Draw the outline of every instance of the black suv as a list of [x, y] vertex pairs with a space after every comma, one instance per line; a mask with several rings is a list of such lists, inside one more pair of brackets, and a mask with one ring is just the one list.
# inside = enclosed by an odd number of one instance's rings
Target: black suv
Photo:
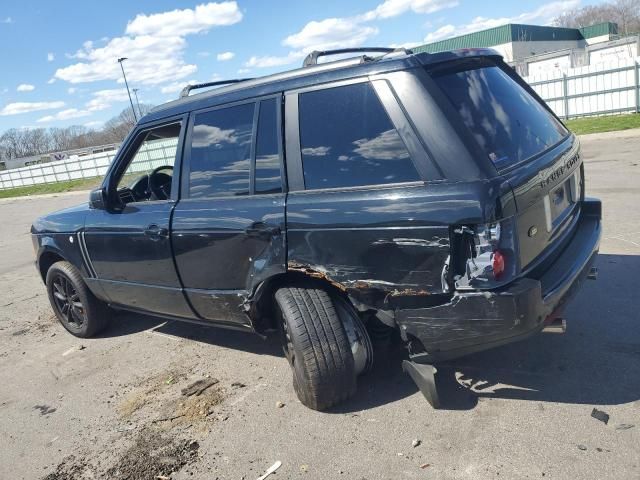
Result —
[[578, 140], [519, 76], [493, 50], [475, 49], [432, 54], [386, 49], [367, 49], [381, 53], [317, 64], [318, 56], [346, 51], [313, 52], [301, 69], [257, 79], [247, 79], [191, 96], [189, 90], [213, 84], [185, 88], [179, 99], [159, 107], [139, 121], [120, 148], [99, 189], [92, 192], [88, 203], [35, 220], [32, 236], [39, 269], [55, 313], [66, 329], [80, 338], [97, 334], [106, 324], [112, 308], [138, 311], [161, 317], [256, 332], [279, 330], [298, 398], [309, 407], [323, 410], [355, 394], [357, 376], [368, 369], [373, 361], [369, 329], [397, 329], [410, 353], [403, 365], [433, 405], [437, 405], [432, 363], [515, 341], [542, 330], [554, 328], [568, 299], [585, 277], [592, 275], [601, 233], [601, 203], [585, 197], [583, 168]]

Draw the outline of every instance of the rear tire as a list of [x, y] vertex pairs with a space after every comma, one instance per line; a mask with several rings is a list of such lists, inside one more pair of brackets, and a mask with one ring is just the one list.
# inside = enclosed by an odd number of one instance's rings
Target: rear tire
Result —
[[308, 287], [290, 287], [278, 289], [275, 296], [281, 315], [281, 327], [283, 335], [283, 349], [292, 369], [294, 390], [302, 403], [309, 408], [316, 410], [324, 410], [354, 395], [356, 391], [356, 375], [353, 356], [347, 335], [329, 294], [324, 290]]
[[88, 338], [97, 334], [107, 326], [110, 312], [108, 306], [96, 298], [86, 285], [76, 267], [64, 260], [53, 264], [46, 273], [46, 285], [50, 303], [58, 319], [65, 329], [75, 336], [81, 338]]

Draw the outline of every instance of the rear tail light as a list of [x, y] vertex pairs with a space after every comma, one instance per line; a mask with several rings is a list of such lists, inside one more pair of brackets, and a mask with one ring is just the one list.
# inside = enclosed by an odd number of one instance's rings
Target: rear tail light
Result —
[[457, 251], [452, 253], [459, 257], [460, 261], [456, 262], [458, 271], [454, 273], [453, 278], [456, 289], [488, 289], [495, 288], [509, 279], [515, 273], [514, 236], [513, 219], [506, 219], [496, 223], [454, 227], [453, 234], [459, 236], [459, 241], [454, 243], [457, 247]]
[[504, 272], [505, 268], [505, 259], [504, 255], [499, 251], [501, 250], [497, 250], [493, 252], [492, 264], [493, 276], [498, 281]]

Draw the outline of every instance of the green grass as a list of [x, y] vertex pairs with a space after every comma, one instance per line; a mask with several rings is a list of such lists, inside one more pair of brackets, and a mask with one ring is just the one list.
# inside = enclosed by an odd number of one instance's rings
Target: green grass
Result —
[[43, 184], [0, 190], [0, 198], [6, 198], [22, 196], [38, 195], [83, 190], [89, 190], [98, 186], [102, 182], [102, 177], [93, 177], [95, 178], [80, 179], [47, 184]]
[[578, 135], [593, 133], [597, 133], [621, 130], [625, 130], [635, 128], [640, 128], [640, 114], [631, 114], [627, 115], [619, 115], [596, 117], [589, 117], [570, 120], [565, 122], [568, 128], [573, 132]]

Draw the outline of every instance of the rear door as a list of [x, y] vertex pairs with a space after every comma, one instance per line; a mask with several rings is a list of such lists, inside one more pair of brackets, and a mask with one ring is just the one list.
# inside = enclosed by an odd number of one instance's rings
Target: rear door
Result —
[[290, 190], [287, 203], [288, 266], [290, 270], [299, 270], [315, 276], [324, 276], [355, 292], [372, 295], [382, 302], [390, 292], [437, 293], [442, 291], [441, 275], [449, 252], [449, 227], [442, 222], [443, 213], [454, 203], [450, 198], [435, 198], [425, 185], [427, 156], [406, 118], [386, 80], [363, 78], [355, 80], [320, 85], [286, 93], [287, 168]]
[[544, 251], [561, 245], [579, 212], [579, 201], [582, 197], [582, 171], [578, 141], [522, 80], [498, 59], [481, 57], [456, 61], [431, 67], [429, 73], [456, 109], [477, 143], [479, 155], [486, 155], [513, 189], [518, 211], [517, 220], [521, 269], [526, 270], [532, 267]]
[[243, 313], [243, 301], [263, 278], [285, 270], [285, 192], [284, 187], [281, 124], [281, 95], [276, 95], [194, 112], [191, 116], [188, 136], [186, 141], [180, 200], [174, 211], [171, 234], [177, 268], [187, 297], [195, 310], [202, 318], [231, 327], [249, 327], [248, 317]]

